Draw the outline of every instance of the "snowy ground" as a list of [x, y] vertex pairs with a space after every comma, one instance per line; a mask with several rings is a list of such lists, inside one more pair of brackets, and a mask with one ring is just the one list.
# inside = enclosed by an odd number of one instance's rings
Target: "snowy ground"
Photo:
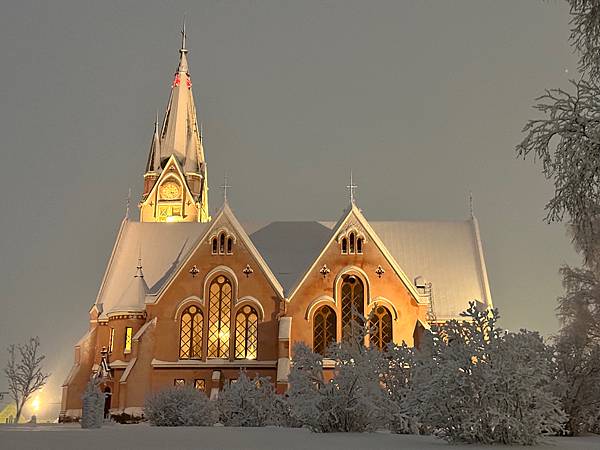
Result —
[[[0, 449], [21, 450], [70, 450], [105, 450], [109, 448], [113, 450], [151, 450], [155, 449], [188, 450], [296, 450], [304, 449], [353, 450], [416, 449], [420, 450], [441, 449], [454, 450], [463, 449], [474, 450], [480, 447], [470, 446], [451, 446], [440, 440], [426, 436], [415, 436], [395, 435], [387, 433], [370, 433], [356, 434], [352, 433], [318, 434], [302, 429], [270, 428], [183, 427], [175, 428], [150, 427], [146, 424], [132, 425], [109, 425], [97, 430], [84, 430], [74, 423], [67, 425], [0, 425]], [[575, 449], [579, 450], [600, 449], [600, 436], [586, 436], [575, 438], [550, 438], [543, 444], [532, 448], [559, 450]], [[514, 447], [495, 446], [487, 448], [492, 450], [509, 449], [513, 450], [533, 447]]]

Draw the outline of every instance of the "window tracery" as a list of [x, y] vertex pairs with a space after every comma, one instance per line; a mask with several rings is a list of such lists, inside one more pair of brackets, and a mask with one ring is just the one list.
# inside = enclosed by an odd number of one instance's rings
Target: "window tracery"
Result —
[[246, 305], [240, 309], [236, 316], [236, 328], [235, 351], [235, 359], [256, 359], [257, 355], [258, 331], [258, 315], [256, 311], [253, 307]]
[[326, 305], [319, 308], [315, 313], [313, 319], [313, 351], [324, 356], [327, 349], [331, 343], [336, 342], [337, 338], [337, 323], [335, 311], [329, 306]]
[[366, 241], [364, 234], [354, 225], [350, 225], [340, 233], [337, 239], [340, 244], [341, 248], [341, 253], [347, 255], [362, 254], [363, 252], [364, 244]]
[[387, 345], [393, 341], [393, 325], [392, 316], [389, 310], [383, 306], [377, 306], [370, 320], [370, 336], [369, 334], [370, 341], [370, 345], [376, 347], [380, 350], [384, 350], [387, 346]]
[[221, 229], [216, 233], [209, 238], [209, 242], [211, 246], [211, 251], [213, 255], [229, 255], [233, 254], [233, 249], [236, 239], [234, 235], [225, 229]]
[[358, 336], [361, 327], [364, 326], [364, 286], [361, 279], [353, 275], [345, 275], [342, 280], [341, 291], [341, 303], [342, 339], [351, 339]]
[[201, 310], [195, 305], [191, 305], [182, 313], [180, 321], [180, 348], [179, 355], [180, 359], [197, 359], [202, 357], [202, 346], [203, 342], [202, 338], [203, 328], [203, 315]]
[[220, 274], [211, 282], [209, 290], [208, 332], [208, 347], [207, 356], [210, 358], [229, 358], [229, 353], [231, 321], [232, 293], [232, 285], [228, 278]]

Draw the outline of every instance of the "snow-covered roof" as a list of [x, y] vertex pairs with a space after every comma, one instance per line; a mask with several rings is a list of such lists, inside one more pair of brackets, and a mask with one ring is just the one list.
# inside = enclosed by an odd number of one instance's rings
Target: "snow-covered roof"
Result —
[[[397, 263], [412, 281], [419, 276], [432, 283], [434, 312], [439, 319], [457, 317], [468, 305], [468, 301], [477, 300], [488, 306], [492, 305], [476, 218], [462, 221], [406, 221], [368, 222]], [[109, 313], [143, 310], [144, 306], [134, 286], [139, 280], [134, 278], [141, 248], [144, 279], [149, 295], [156, 295], [172, 277], [210, 227], [210, 223], [143, 223], [126, 220], [122, 224], [96, 303], [103, 319]], [[256, 248], [288, 295], [295, 287], [331, 238], [337, 223], [312, 221], [277, 221], [268, 223], [247, 223], [242, 225]], [[125, 292], [132, 292], [129, 299]]]
[[[190, 251], [206, 231], [210, 224], [206, 223], [144, 223], [125, 220], [121, 227], [95, 304], [101, 312], [100, 318], [105, 318], [109, 312], [123, 312], [136, 310], [143, 311], [145, 306], [140, 303], [139, 291], [135, 289], [139, 280], [135, 278], [140, 252], [145, 284], [148, 289], [148, 295], [156, 294], [161, 287], [170, 279]], [[128, 298], [127, 292], [132, 293]]]
[[[368, 221], [396, 261], [412, 280], [419, 276], [432, 283], [434, 312], [439, 319], [458, 317], [459, 313], [468, 307], [468, 301], [477, 300], [488, 306], [492, 306], [476, 219], [461, 221]], [[264, 224], [246, 224], [245, 228], [256, 246], [282, 284], [286, 293], [292, 292], [309, 266], [319, 255], [330, 238], [336, 223], [328, 222], [307, 221], [303, 222], [275, 222]]]

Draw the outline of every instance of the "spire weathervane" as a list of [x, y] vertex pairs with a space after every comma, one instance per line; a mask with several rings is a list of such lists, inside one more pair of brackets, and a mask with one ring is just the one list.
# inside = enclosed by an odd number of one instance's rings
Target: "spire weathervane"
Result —
[[225, 174], [224, 179], [224, 183], [220, 187], [223, 191], [223, 200], [224, 204], [228, 203], [228, 199], [227, 195], [228, 189], [232, 187], [232, 186], [228, 184], [228, 178], [227, 174]]
[[182, 38], [181, 48], [180, 51], [183, 52], [187, 52], [186, 43], [187, 36], [186, 33], [186, 23], [185, 18], [186, 20], [185, 14], [183, 18], [183, 23], [181, 32]]
[[350, 184], [346, 186], [346, 189], [348, 189], [350, 194], [350, 204], [353, 205], [355, 204], [355, 191], [358, 186], [353, 182], [353, 173], [351, 169], [350, 178]]

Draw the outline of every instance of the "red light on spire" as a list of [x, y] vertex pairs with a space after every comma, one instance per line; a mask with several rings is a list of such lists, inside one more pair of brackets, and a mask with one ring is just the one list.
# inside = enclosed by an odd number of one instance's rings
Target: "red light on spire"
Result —
[[178, 86], [180, 85], [181, 81], [181, 79], [179, 73], [176, 73], [175, 76], [173, 83], [173, 87]]

